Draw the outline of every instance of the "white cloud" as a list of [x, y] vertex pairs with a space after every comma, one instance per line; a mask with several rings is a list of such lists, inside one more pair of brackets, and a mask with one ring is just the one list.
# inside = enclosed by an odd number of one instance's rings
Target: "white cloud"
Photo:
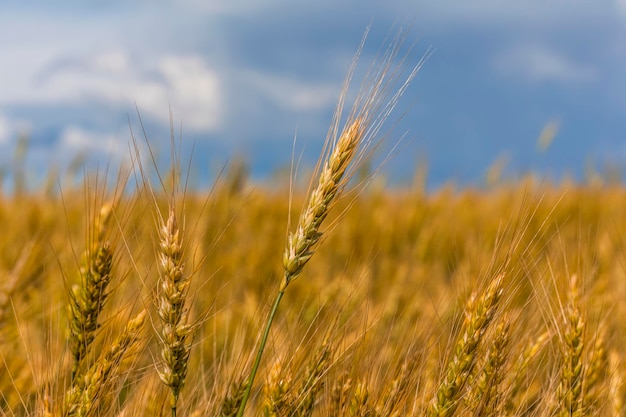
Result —
[[130, 70], [128, 57], [125, 53], [119, 50], [111, 50], [113, 51], [106, 52], [96, 55], [93, 59], [93, 64], [95, 69], [106, 72], [115, 73], [122, 73]]
[[136, 102], [142, 114], [169, 124], [169, 107], [183, 119], [185, 128], [198, 131], [211, 131], [218, 128], [221, 120], [222, 96], [218, 74], [198, 56], [177, 56], [169, 55], [158, 57], [153, 63], [133, 62], [125, 51], [113, 50], [77, 59], [73, 56], [61, 57], [49, 56], [35, 65], [34, 58], [27, 55], [38, 55], [38, 50], [24, 52], [27, 60], [32, 59], [33, 67], [46, 69], [42, 74], [26, 69], [23, 76], [13, 76], [11, 81], [0, 82], [0, 89], [4, 93], [0, 98], [0, 105], [35, 105], [39, 104], [80, 105], [87, 102], [101, 101], [118, 106], [131, 107]]
[[[170, 98], [174, 112], [181, 115], [186, 128], [202, 130], [212, 130], [219, 126], [222, 116], [223, 99], [220, 84], [220, 78], [216, 71], [209, 69], [201, 58], [197, 56], [180, 57], [176, 56], [168, 56], [160, 60], [158, 67], [160, 73], [166, 80], [167, 94]], [[147, 109], [162, 119], [170, 113], [168, 108], [157, 106], [153, 103], [152, 107]], [[151, 104], [147, 101], [142, 107]]]
[[118, 161], [125, 159], [129, 153], [129, 149], [127, 141], [115, 134], [104, 132], [97, 132], [86, 130], [78, 126], [68, 126], [62, 131], [58, 145], [58, 151], [66, 155], [76, 155], [80, 154], [97, 155], [102, 155], [113, 158]]
[[[151, 9], [135, 15], [130, 9], [114, 9], [102, 14], [83, 6], [78, 13], [46, 13], [33, 9], [7, 10], [0, 14], [0, 39], [4, 39], [0, 62], [0, 108], [29, 108], [47, 106], [62, 108], [82, 107], [86, 105], [97, 106], [99, 101], [118, 111], [132, 111], [136, 102], [143, 116], [158, 119], [163, 124], [168, 124], [170, 106], [177, 118], [183, 119], [185, 129], [201, 132], [215, 131], [222, 121], [223, 97], [219, 73], [216, 67], [209, 65], [205, 56], [219, 62], [219, 50], [213, 56], [189, 47], [179, 39], [185, 11], [172, 5], [172, 10], [182, 14], [174, 16], [162, 10]], [[212, 36], [204, 44], [217, 42]], [[168, 45], [163, 39], [172, 40]]]
[[543, 46], [535, 45], [526, 45], [524, 46], [514, 47], [500, 55], [494, 62], [496, 70], [508, 76], [518, 78], [531, 82], [550, 82], [573, 83], [582, 83], [592, 81], [597, 78], [597, 72], [592, 66], [576, 62], [557, 52], [549, 49]]

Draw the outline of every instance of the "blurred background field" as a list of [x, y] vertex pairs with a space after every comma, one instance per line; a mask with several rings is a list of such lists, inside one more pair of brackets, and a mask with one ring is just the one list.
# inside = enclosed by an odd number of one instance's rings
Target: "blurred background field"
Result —
[[[385, 188], [374, 183], [360, 193], [346, 196], [330, 215], [322, 244], [304, 272], [288, 289], [275, 324], [248, 411], [250, 415], [286, 415], [289, 405], [301, 415], [422, 415], [427, 413], [454, 357], [473, 303], [467, 304], [472, 292], [478, 297], [500, 273], [504, 273], [502, 295], [473, 353], [472, 372], [460, 386], [459, 403], [450, 415], [485, 415], [483, 405], [497, 415], [550, 415], [562, 409], [565, 396], [557, 389], [569, 363], [574, 312], [580, 315], [579, 376], [569, 380], [580, 383], [577, 403], [586, 415], [622, 415], [623, 409], [626, 278], [624, 250], [626, 190], [598, 175], [588, 184], [551, 184], [528, 177], [477, 188], [445, 187], [427, 194], [421, 181], [408, 188]], [[101, 205], [116, 200], [108, 236], [114, 252], [111, 287], [88, 364], [118, 335], [134, 313], [146, 307], [149, 317], [138, 349], [112, 382], [97, 415], [168, 415], [167, 396], [154, 369], [160, 358], [155, 333], [157, 209], [144, 187], [128, 193], [108, 187], [102, 175], [86, 178], [85, 185], [52, 193], [42, 189], [3, 195], [0, 202], [1, 245], [0, 338], [0, 408], [4, 415], [60, 415], [70, 382], [67, 322], [68, 289], [79, 282], [79, 270]], [[190, 314], [196, 324], [189, 370], [179, 407], [185, 415], [216, 415], [248, 371], [262, 323], [282, 277], [282, 259], [289, 216], [296, 220], [307, 190], [296, 188], [290, 210], [288, 186], [271, 188], [252, 186], [242, 172], [233, 169], [216, 183], [212, 193], [182, 193], [175, 204], [184, 237], [185, 269], [192, 274]], [[495, 389], [479, 408], [475, 391], [495, 340], [506, 329], [498, 374], [490, 379]], [[157, 193], [158, 210], [166, 214], [167, 194]], [[310, 411], [296, 408], [311, 399]]]

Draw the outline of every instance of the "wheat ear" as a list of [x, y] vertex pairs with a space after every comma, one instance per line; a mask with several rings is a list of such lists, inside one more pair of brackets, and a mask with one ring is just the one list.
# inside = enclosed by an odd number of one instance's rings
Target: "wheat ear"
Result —
[[334, 416], [345, 415], [350, 404], [350, 395], [353, 389], [353, 382], [347, 371], [344, 371], [333, 384], [330, 394], [329, 403], [329, 416]]
[[69, 303], [69, 324], [70, 336], [69, 345], [73, 358], [72, 381], [78, 376], [81, 362], [88, 352], [89, 348], [95, 337], [95, 333], [99, 326], [98, 319], [108, 295], [107, 287], [111, 279], [112, 251], [110, 244], [105, 238], [111, 216], [112, 205], [104, 205], [96, 222], [96, 234], [86, 248], [84, 264], [80, 271], [80, 284], [72, 287]]
[[355, 388], [351, 398], [348, 413], [348, 417], [374, 417], [377, 415], [374, 409], [369, 403], [369, 392], [367, 386], [364, 382], [358, 382]]
[[105, 390], [111, 381], [120, 371], [119, 367], [123, 360], [136, 350], [147, 312], [144, 310], [129, 321], [123, 332], [111, 346], [82, 377], [76, 380], [66, 395], [64, 416], [74, 416], [81, 417], [91, 415], [96, 405], [105, 394]]
[[531, 340], [523, 350], [521, 355], [516, 362], [513, 368], [511, 382], [507, 384], [509, 387], [504, 407], [505, 411], [505, 415], [513, 415], [515, 411], [519, 406], [519, 401], [518, 394], [528, 385], [528, 379], [527, 375], [530, 364], [549, 340], [551, 336], [550, 332], [546, 331], [535, 339]]
[[246, 387], [247, 381], [246, 377], [241, 377], [233, 383], [232, 383], [226, 395], [222, 401], [220, 408], [219, 417], [234, 417], [240, 407]]
[[284, 275], [279, 291], [284, 291], [291, 282], [299, 276], [304, 266], [309, 260], [315, 251], [315, 247], [321, 237], [320, 226], [326, 217], [333, 202], [340, 188], [347, 169], [356, 152], [358, 145], [363, 137], [363, 124], [361, 119], [356, 119], [341, 136], [329, 159], [325, 163], [320, 176], [318, 185], [312, 192], [306, 209], [301, 214], [296, 232], [289, 235], [287, 245], [283, 257]]
[[609, 354], [609, 363], [612, 370], [610, 374], [610, 388], [609, 390], [612, 415], [617, 416], [624, 416], [626, 413], [626, 397], [623, 366], [622, 353], [615, 350], [612, 350]]
[[488, 417], [501, 415], [502, 397], [501, 387], [503, 379], [503, 368], [507, 357], [506, 352], [510, 334], [510, 322], [505, 318], [498, 325], [495, 330], [495, 336], [491, 345], [487, 351], [483, 366], [475, 381], [469, 387], [465, 402], [472, 415], [478, 415]]
[[188, 317], [185, 302], [190, 279], [184, 275], [182, 240], [173, 208], [170, 208], [169, 215], [166, 222], [161, 221], [160, 236], [160, 248], [159, 259], [161, 271], [160, 288], [158, 295], [158, 314], [162, 323], [161, 335], [163, 367], [159, 372], [160, 379], [170, 390], [170, 403], [173, 417], [175, 417], [178, 398], [185, 381], [191, 345], [192, 334], [191, 327], [188, 323]]
[[[377, 415], [384, 416], [391, 416], [398, 415], [402, 412], [396, 409], [401, 406], [405, 402], [411, 388], [415, 388], [413, 384], [415, 376], [415, 371], [417, 367], [417, 355], [413, 354], [405, 359], [396, 376], [391, 382], [383, 395], [381, 405], [377, 410]], [[406, 410], [401, 411], [406, 413]]]
[[600, 330], [596, 336], [593, 348], [589, 355], [589, 359], [584, 378], [584, 386], [583, 407], [585, 415], [596, 415], [601, 414], [601, 410], [605, 401], [608, 397], [606, 393], [609, 386], [606, 382], [609, 368], [609, 359], [605, 344], [604, 330]]
[[301, 383], [294, 398], [295, 402], [295, 414], [301, 417], [308, 417], [312, 415], [316, 399], [319, 392], [323, 386], [322, 376], [327, 371], [331, 357], [331, 351], [329, 343], [324, 343], [308, 364], [304, 372], [304, 378]]
[[503, 291], [502, 287], [505, 274], [500, 274], [491, 282], [483, 295], [479, 299], [476, 293], [472, 294], [466, 310], [461, 336], [458, 340], [454, 349], [454, 355], [448, 365], [444, 379], [439, 388], [436, 395], [427, 410], [427, 417], [447, 417], [453, 415], [458, 405], [459, 395], [472, 371], [476, 362], [479, 350], [479, 345], [483, 339], [485, 333], [494, 316]]
[[291, 376], [288, 372], [285, 376], [280, 362], [276, 362], [270, 371], [268, 380], [263, 388], [263, 402], [261, 412], [261, 416], [266, 417], [277, 417], [291, 415], [293, 410], [293, 400], [289, 397], [292, 395], [293, 381]]
[[565, 332], [563, 336], [563, 361], [557, 393], [559, 401], [559, 416], [578, 416], [582, 415], [582, 393], [584, 369], [583, 359], [582, 355], [584, 346], [584, 342], [583, 337], [585, 326], [583, 319], [578, 306], [578, 294], [577, 275], [571, 277], [569, 288], [569, 302], [565, 319]]

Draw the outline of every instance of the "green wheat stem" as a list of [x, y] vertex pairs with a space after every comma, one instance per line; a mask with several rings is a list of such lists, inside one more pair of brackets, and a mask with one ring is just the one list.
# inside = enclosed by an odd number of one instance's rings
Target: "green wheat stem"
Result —
[[254, 380], [258, 370], [261, 360], [269, 335], [270, 330], [281, 300], [284, 294], [284, 290], [279, 290], [270, 313], [262, 336], [261, 341], [253, 366], [239, 409], [236, 416], [239, 417], [243, 416], [246, 404], [248, 400]]

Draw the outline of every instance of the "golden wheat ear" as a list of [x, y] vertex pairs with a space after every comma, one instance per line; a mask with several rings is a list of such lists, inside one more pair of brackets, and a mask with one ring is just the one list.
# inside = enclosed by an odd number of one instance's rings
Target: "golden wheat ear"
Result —
[[188, 320], [188, 314], [185, 304], [190, 281], [184, 272], [182, 238], [174, 210], [171, 207], [166, 221], [161, 220], [159, 261], [161, 272], [159, 287], [157, 311], [161, 322], [161, 348], [162, 367], [159, 371], [160, 380], [170, 389], [170, 403], [173, 417], [176, 415], [176, 408], [180, 392], [184, 385], [185, 381], [192, 340], [192, 330]]
[[80, 379], [76, 381], [66, 394], [64, 416], [86, 416], [93, 415], [93, 410], [97, 409], [98, 404], [108, 397], [107, 389], [111, 387], [111, 383], [115, 381], [116, 377], [125, 372], [124, 365], [124, 359], [137, 352], [147, 311], [143, 310], [128, 322], [124, 330], [108, 349], [102, 353], [99, 358]]
[[435, 397], [427, 409], [427, 417], [449, 417], [454, 415], [459, 403], [460, 395], [466, 384], [475, 366], [479, 353], [479, 348], [484, 336], [496, 313], [503, 291], [504, 274], [500, 274], [491, 282], [484, 293], [479, 297], [477, 293], [473, 293], [466, 309], [462, 332], [454, 348], [454, 354], [447, 366], [445, 376], [439, 387]]
[[108, 286], [111, 280], [112, 259], [113, 255], [111, 246], [106, 237], [113, 209], [112, 204], [104, 204], [101, 209], [100, 214], [95, 222], [95, 232], [92, 241], [88, 242], [83, 266], [80, 271], [80, 283], [71, 288], [69, 300], [69, 328], [70, 332], [69, 345], [73, 357], [72, 374], [72, 381], [79, 376], [81, 364], [88, 352], [95, 337], [95, 333], [99, 326], [99, 317], [108, 296]]
[[364, 127], [360, 119], [356, 119], [341, 136], [329, 160], [325, 162], [316, 188], [311, 192], [308, 204], [300, 217], [296, 232], [289, 235], [287, 245], [283, 256], [284, 276], [279, 290], [284, 291], [290, 283], [300, 275], [304, 266], [314, 253], [316, 245], [321, 237], [320, 227], [327, 215], [331, 206], [338, 194], [348, 167], [353, 158], [364, 135]]
[[559, 414], [560, 416], [571, 415], [573, 416], [582, 415], [583, 381], [586, 365], [583, 357], [585, 322], [580, 311], [579, 302], [579, 293], [578, 280], [576, 275], [572, 275], [569, 285], [569, 301], [565, 315], [564, 332], [562, 336], [562, 352], [563, 356], [559, 384], [557, 391]]

